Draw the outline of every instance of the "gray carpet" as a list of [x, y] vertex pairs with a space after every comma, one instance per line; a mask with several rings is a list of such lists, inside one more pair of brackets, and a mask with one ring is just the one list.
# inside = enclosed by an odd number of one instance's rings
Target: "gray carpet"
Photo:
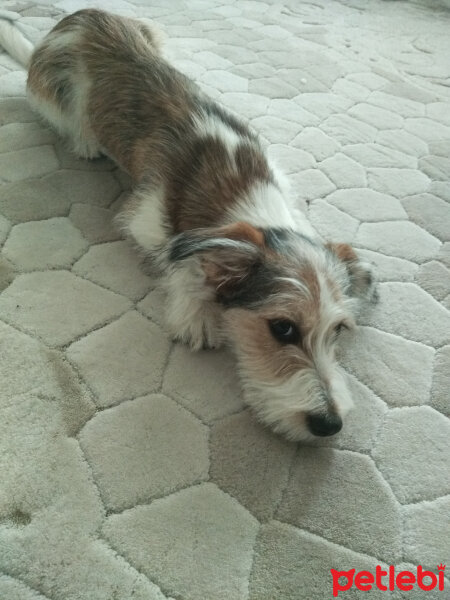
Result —
[[[319, 600], [332, 599], [332, 569], [374, 572], [377, 563], [414, 572], [419, 564], [437, 574], [437, 564], [450, 562], [450, 182], [450, 12], [442, 3], [370, 0], [259, 1], [193, 0], [63, 0], [58, 2], [1, 0], [0, 8], [12, 11], [29, 37], [36, 42], [64, 14], [85, 6], [101, 6], [125, 15], [155, 19], [168, 35], [167, 55], [224, 105], [248, 119], [292, 181], [298, 204], [324, 239], [349, 242], [376, 265], [380, 280], [380, 303], [364, 315], [361, 327], [342, 341], [342, 359], [356, 403], [340, 435], [315, 444], [295, 446], [262, 428], [243, 405], [232, 357], [223, 352], [192, 353], [168, 340], [163, 321], [164, 299], [151, 279], [141, 273], [137, 257], [111, 224], [129, 181], [108, 160], [78, 161], [30, 110], [24, 98], [25, 75], [6, 54], [0, 54], [0, 365], [0, 599], [5, 600]], [[443, 591], [371, 591], [368, 598], [449, 599], [450, 581]], [[338, 598], [359, 599], [368, 595], [354, 586]]]

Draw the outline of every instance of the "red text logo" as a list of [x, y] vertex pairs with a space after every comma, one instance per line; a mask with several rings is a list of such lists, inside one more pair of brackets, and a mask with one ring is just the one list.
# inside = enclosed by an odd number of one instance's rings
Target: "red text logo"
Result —
[[418, 565], [416, 574], [410, 571], [401, 571], [396, 574], [394, 566], [389, 566], [387, 570], [383, 570], [381, 566], [377, 565], [374, 573], [367, 571], [361, 571], [357, 572], [353, 569], [346, 571], [339, 571], [335, 569], [330, 570], [333, 580], [333, 596], [338, 598], [339, 592], [344, 592], [352, 588], [353, 586], [362, 591], [368, 591], [375, 587], [383, 591], [392, 591], [396, 589], [403, 591], [408, 591], [412, 590], [416, 587], [424, 591], [429, 591], [436, 588], [442, 592], [444, 589], [444, 573], [446, 565], [441, 564], [437, 566], [438, 574], [428, 570], [424, 570], [422, 566]]

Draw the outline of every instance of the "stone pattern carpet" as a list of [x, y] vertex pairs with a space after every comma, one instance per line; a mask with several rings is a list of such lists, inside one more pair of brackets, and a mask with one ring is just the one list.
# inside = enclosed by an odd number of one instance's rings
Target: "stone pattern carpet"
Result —
[[[357, 404], [338, 437], [301, 447], [287, 443], [259, 426], [242, 404], [232, 358], [225, 352], [192, 353], [168, 340], [162, 320], [164, 301], [151, 279], [141, 273], [136, 255], [115, 231], [111, 220], [130, 182], [106, 158], [87, 163], [74, 157], [29, 109], [24, 98], [25, 75], [7, 55], [0, 54], [0, 243], [2, 248], [0, 310], [0, 599], [7, 600], [324, 600], [332, 597], [330, 568], [374, 570], [376, 564], [393, 564], [413, 571], [418, 564], [435, 571], [439, 562], [449, 563], [450, 351], [450, 12], [438, 3], [371, 0], [286, 0], [282, 2], [207, 0], [2, 1], [1, 8], [9, 10], [29, 37], [36, 42], [64, 14], [86, 6], [104, 7], [125, 15], [156, 19], [168, 35], [167, 54], [214, 97], [248, 120], [291, 178], [298, 203], [323, 238], [349, 242], [378, 267], [381, 303], [364, 315], [361, 329], [343, 339], [342, 360]], [[445, 592], [372, 592], [369, 598], [449, 598], [450, 581]], [[367, 596], [353, 588], [339, 596], [348, 600]]]

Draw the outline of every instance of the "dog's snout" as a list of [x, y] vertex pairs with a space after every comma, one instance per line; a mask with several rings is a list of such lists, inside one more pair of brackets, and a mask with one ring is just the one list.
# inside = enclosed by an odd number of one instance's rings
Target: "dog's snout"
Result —
[[334, 435], [340, 431], [343, 425], [341, 417], [335, 413], [329, 413], [325, 414], [309, 414], [306, 419], [308, 428], [311, 433], [316, 436], [323, 437]]

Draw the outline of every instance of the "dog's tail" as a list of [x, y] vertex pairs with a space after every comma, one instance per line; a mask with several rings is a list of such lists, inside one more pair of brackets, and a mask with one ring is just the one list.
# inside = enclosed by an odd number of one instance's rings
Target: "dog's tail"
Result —
[[15, 25], [13, 20], [7, 14], [0, 12], [0, 46], [15, 60], [21, 65], [26, 68], [28, 67], [34, 47], [32, 43], [27, 39]]

